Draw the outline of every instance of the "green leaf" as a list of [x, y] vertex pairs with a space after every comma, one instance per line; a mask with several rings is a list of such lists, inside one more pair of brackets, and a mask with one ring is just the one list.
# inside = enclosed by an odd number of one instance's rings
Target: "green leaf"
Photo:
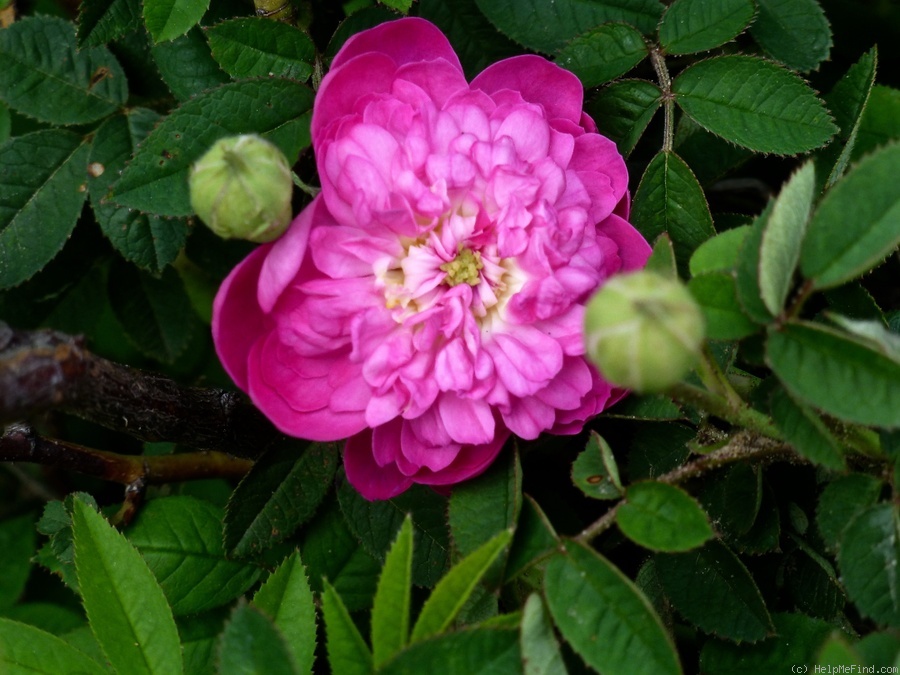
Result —
[[0, 31], [0, 97], [13, 109], [44, 122], [57, 125], [82, 124], [98, 120], [112, 113], [125, 103], [128, 93], [127, 81], [123, 69], [105, 46], [78, 50], [73, 23], [54, 17], [40, 16], [23, 19]]
[[338, 484], [338, 498], [348, 526], [367, 552], [380, 561], [384, 560], [388, 549], [407, 514], [412, 514], [415, 537], [413, 560], [413, 581], [417, 586], [432, 587], [443, 576], [449, 565], [449, 535], [446, 520], [447, 499], [425, 486], [415, 486], [393, 499], [374, 502], [367, 501], [346, 481], [346, 477], [340, 472]]
[[698, 547], [714, 535], [706, 514], [695, 500], [680, 488], [660, 482], [646, 481], [635, 483], [628, 487], [625, 500], [616, 514], [616, 521], [621, 531], [628, 537], [640, 545], [653, 550], [664, 551], [685, 551]]
[[[753, 157], [754, 153], [746, 148], [738, 146], [707, 130], [687, 115], [679, 115], [673, 142], [674, 150], [691, 168], [701, 185], [712, 187], [720, 180], [727, 177]], [[722, 197], [738, 203], [733, 208], [744, 209], [740, 190], [723, 190]], [[719, 218], [726, 215], [721, 213], [715, 216]]]
[[294, 551], [263, 584], [253, 597], [252, 605], [268, 616], [285, 639], [286, 645], [297, 673], [311, 673], [315, 657], [316, 637], [316, 612], [313, 597], [299, 553]]
[[845, 595], [832, 564], [798, 536], [790, 532], [791, 542], [798, 547], [786, 557], [784, 564], [785, 573], [784, 584], [796, 607], [808, 614], [826, 619], [833, 619], [843, 611], [846, 600]]
[[694, 277], [707, 272], [726, 271], [731, 270], [736, 266], [741, 248], [750, 231], [751, 226], [742, 226], [726, 230], [709, 239], [698, 247], [690, 259], [690, 272]]
[[900, 626], [900, 535], [896, 507], [891, 504], [879, 504], [862, 511], [849, 523], [840, 536], [837, 557], [843, 583], [848, 595], [862, 614], [883, 625], [894, 627]]
[[11, 132], [11, 115], [8, 107], [0, 100], [0, 146], [10, 138]]
[[16, 603], [24, 589], [30, 573], [32, 557], [36, 548], [36, 536], [34, 519], [30, 514], [0, 521], [0, 550], [3, 554], [0, 558], [0, 611], [10, 607]]
[[152, 45], [151, 52], [157, 69], [164, 82], [178, 101], [183, 103], [198, 94], [215, 88], [231, 80], [213, 58], [210, 47], [201, 28], [197, 25], [184, 35], [172, 41]]
[[866, 342], [822, 325], [808, 322], [795, 322], [769, 331], [766, 354], [769, 365], [791, 394], [827, 413], [847, 421], [890, 428], [900, 425], [900, 362], [875, 350]]
[[308, 116], [303, 114], [311, 106], [313, 95], [304, 85], [288, 80], [275, 78], [231, 83], [191, 99], [170, 114], [151, 132], [114, 186], [113, 200], [119, 204], [163, 216], [187, 216], [192, 214], [187, 179], [190, 166], [216, 141], [227, 136], [245, 133], [258, 133], [279, 147], [291, 163], [309, 142]]
[[672, 279], [678, 279], [678, 273], [674, 249], [670, 237], [665, 232], [658, 237], [654, 243], [652, 252], [646, 263], [645, 268], [647, 270]]
[[84, 0], [79, 6], [77, 33], [79, 46], [99, 46], [120, 38], [126, 34], [141, 27], [141, 17], [140, 2], [136, 0]]
[[712, 521], [716, 523], [717, 529], [727, 535], [745, 534], [754, 524], [760, 511], [763, 495], [762, 472], [756, 468], [747, 464], [740, 463], [723, 470], [716, 474], [703, 484], [698, 498]]
[[696, 429], [683, 424], [671, 422], [644, 422], [635, 428], [630, 444], [630, 450], [628, 458], [628, 475], [632, 481], [656, 477], [673, 469], [686, 461], [691, 452], [687, 445], [696, 435]]
[[745, 55], [726, 55], [702, 61], [684, 70], [675, 80], [672, 88], [678, 103], [695, 121], [708, 130], [732, 142], [755, 151], [788, 155], [807, 151], [823, 146], [837, 130], [823, 104], [808, 85], [797, 75], [771, 62]]
[[373, 659], [376, 666], [381, 666], [406, 646], [409, 640], [410, 605], [411, 599], [413, 540], [412, 520], [408, 516], [404, 521], [395, 541], [387, 555], [377, 587], [371, 618], [371, 634], [373, 650]]
[[807, 406], [795, 400], [784, 389], [778, 389], [773, 395], [771, 402], [771, 411], [772, 419], [788, 441], [803, 456], [815, 463], [827, 468], [840, 471], [847, 467], [840, 445], [819, 416]]
[[412, 630], [410, 642], [418, 642], [443, 632], [456, 616], [494, 561], [509, 544], [512, 538], [512, 530], [507, 530], [498, 534], [471, 554], [452, 567], [450, 571], [438, 582], [422, 609]]
[[756, 642], [774, 633], [772, 621], [759, 590], [748, 570], [736, 555], [722, 542], [714, 539], [698, 550], [687, 553], [657, 554], [654, 559], [657, 573], [666, 595], [678, 612], [703, 632], [738, 642]]
[[759, 280], [761, 247], [763, 237], [768, 220], [771, 214], [771, 203], [755, 219], [747, 235], [743, 237], [743, 242], [740, 248], [735, 274], [737, 296], [741, 306], [746, 314], [754, 321], [761, 324], [769, 323], [773, 318], [762, 299]]
[[839, 477], [827, 485], [820, 496], [816, 512], [816, 522], [818, 530], [827, 547], [832, 551], [836, 550], [843, 530], [857, 515], [877, 502], [884, 486], [881, 480], [870, 475], [859, 473], [852, 473], [846, 476]]
[[0, 618], [0, 670], [6, 675], [33, 675], [37, 674], [58, 675], [65, 673], [75, 673], [88, 675], [99, 674], [106, 672], [101, 666], [83, 653], [56, 636], [31, 626], [4, 618]]
[[174, 614], [179, 615], [199, 613], [227, 603], [238, 597], [259, 579], [260, 570], [256, 567], [242, 562], [226, 560], [221, 538], [222, 510], [207, 502], [189, 496], [174, 496], [151, 500], [142, 508], [126, 533], [127, 537], [143, 556], [148, 566], [159, 581]]
[[184, 34], [200, 21], [209, 6], [209, 0], [143, 0], [143, 15], [146, 26], [155, 43], [172, 40]]
[[633, 675], [665, 675], [682, 672], [673, 643], [648, 601], [618, 569], [593, 550], [573, 542], [566, 542], [563, 553], [550, 559], [545, 573], [544, 590], [550, 611], [559, 630], [576, 652], [592, 667], [601, 672], [626, 673]]
[[587, 496], [596, 499], [606, 500], [620, 498], [624, 493], [615, 459], [611, 449], [605, 440], [595, 431], [591, 431], [587, 446], [578, 456], [572, 464], [572, 476], [573, 484]]
[[226, 73], [235, 78], [266, 77], [277, 76], [304, 82], [311, 75], [316, 55], [315, 45], [307, 34], [290, 24], [256, 18], [235, 18], [205, 29], [213, 57]]
[[182, 643], [182, 649], [184, 664], [184, 671], [193, 675], [217, 675], [216, 664], [218, 643], [229, 614], [221, 608], [203, 614], [180, 618], [177, 623]]
[[872, 89], [861, 120], [856, 145], [852, 153], [852, 159], [855, 161], [892, 140], [900, 138], [900, 90], [876, 84]]
[[736, 282], [734, 276], [726, 272], [709, 272], [693, 277], [688, 284], [689, 289], [701, 308], [705, 320], [707, 337], [716, 340], [731, 340], [740, 339], [756, 332], [758, 327], [743, 311], [737, 297]]
[[535, 501], [526, 494], [508, 557], [506, 575], [507, 579], [513, 579], [550, 555], [556, 548], [558, 544], [558, 537], [551, 523]]
[[832, 44], [831, 29], [818, 0], [756, 0], [758, 7], [758, 14], [750, 30], [754, 39], [769, 55], [793, 69], [800, 71], [809, 71], [818, 68], [820, 63], [828, 58]]
[[291, 439], [275, 444], [257, 461], [235, 490], [227, 506], [224, 523], [224, 538], [226, 550], [232, 555], [245, 556], [256, 554], [292, 535], [295, 530], [311, 518], [329, 490], [338, 464], [338, 446], [332, 443], [313, 443], [305, 447], [303, 442]]
[[546, 53], [557, 53], [572, 38], [582, 33], [586, 28], [609, 22], [623, 22], [632, 25], [646, 35], [655, 29], [663, 8], [657, 0], [596, 0], [588, 3], [583, 0], [556, 0], [551, 3], [540, 0], [476, 0], [476, 4], [489, 21], [502, 32], [525, 47]]
[[15, 137], [0, 147], [0, 288], [15, 286], [34, 275], [58, 253], [70, 236], [80, 214], [85, 196], [85, 171], [90, 145], [80, 137], [67, 131], [52, 129]]
[[118, 177], [140, 142], [145, 138], [160, 117], [155, 112], [142, 108], [133, 108], [127, 114], [112, 116], [97, 130], [91, 150], [88, 174], [88, 185], [91, 201], [98, 223], [115, 248], [127, 259], [150, 272], [159, 272], [176, 258], [187, 238], [188, 226], [185, 219], [164, 219], [115, 205], [105, 200], [110, 187]]
[[378, 0], [383, 4], [388, 7], [404, 14], [408, 13], [412, 5], [413, 0]]
[[705, 0], [676, 0], [665, 13], [659, 27], [659, 38], [661, 44], [669, 54], [690, 54], [710, 50], [732, 40], [744, 31], [755, 15], [755, 8], [752, 0], [722, 0], [712, 3]]
[[422, 673], [458, 673], [468, 675], [511, 675], [522, 671], [522, 655], [519, 648], [518, 630], [485, 627], [449, 633], [413, 645], [379, 671], [379, 675], [408, 675]]
[[634, 199], [631, 221], [646, 239], [653, 241], [662, 233], [669, 233], [679, 265], [686, 267], [691, 254], [702, 242], [715, 235], [711, 216], [703, 191], [694, 175], [682, 159], [672, 152], [660, 152], [651, 161], [644, 173]]
[[525, 604], [521, 622], [520, 645], [524, 667], [524, 675], [566, 675], [567, 671], [553, 629], [552, 624], [539, 595], [531, 594]]
[[322, 608], [326, 629], [328, 658], [332, 672], [350, 675], [368, 675], [374, 671], [372, 654], [338, 594], [330, 584], [324, 581], [324, 590], [322, 596]]
[[257, 609], [242, 602], [234, 611], [221, 636], [218, 648], [218, 675], [295, 675], [288, 646], [284, 638], [270, 620]]
[[611, 84], [603, 89], [587, 104], [586, 109], [597, 124], [599, 132], [615, 142], [620, 153], [627, 157], [632, 151], [647, 127], [661, 103], [661, 90], [654, 84], [644, 80], [622, 80]]
[[75, 561], [83, 603], [93, 632], [112, 666], [121, 673], [155, 673], [176, 675], [183, 672], [179, 638], [173, 617], [162, 590], [140, 554], [90, 506], [76, 499], [73, 512], [73, 526], [75, 545]]
[[834, 625], [800, 614], [774, 614], [775, 636], [752, 645], [742, 645], [716, 640], [707, 640], [701, 651], [699, 672], [711, 675], [757, 675], [761, 673], [774, 673], [785, 669], [785, 664], [807, 664], [813, 662], [820, 645], [824, 642], [834, 629]]
[[80, 609], [71, 608], [63, 605], [40, 601], [32, 602], [25, 601], [2, 610], [3, 617], [30, 625], [55, 635], [59, 636], [79, 628], [89, 628]]
[[878, 58], [877, 47], [874, 47], [855, 63], [824, 98], [827, 106], [831, 111], [840, 130], [838, 137], [818, 154], [816, 161], [817, 181], [820, 186], [826, 189], [831, 187], [841, 178], [850, 162], [854, 152], [865, 109], [872, 90], [877, 70]]
[[556, 58], [557, 64], [575, 73], [586, 88], [595, 87], [617, 78], [629, 71], [644, 59], [648, 54], [648, 48], [640, 32], [631, 25], [623, 23], [606, 23], [576, 37], [562, 48]]
[[879, 263], [900, 244], [900, 194], [890, 186], [900, 170], [900, 144], [893, 144], [865, 158], [826, 194], [810, 223], [802, 248], [800, 261], [803, 274], [818, 289], [830, 288], [844, 283], [866, 272]]
[[779, 550], [781, 534], [781, 518], [778, 504], [771, 488], [763, 483], [762, 498], [754, 521], [749, 530], [727, 537], [731, 546], [742, 553], [753, 555], [758, 555]]
[[808, 162], [795, 172], [783, 188], [774, 203], [763, 233], [760, 249], [759, 280], [761, 298], [769, 311], [774, 315], [780, 314], [792, 284], [794, 272], [800, 256], [800, 251], [812, 207], [815, 190], [815, 170], [813, 162]]
[[455, 487], [450, 496], [448, 512], [451, 536], [458, 554], [465, 555], [471, 553], [502, 530], [513, 528], [519, 516], [522, 504], [521, 484], [522, 476], [517, 453], [508, 453], [499, 459], [484, 473]]
[[118, 319], [129, 337], [141, 352], [164, 363], [171, 363], [183, 353], [199, 323], [192, 309], [180, 278], [173, 268], [167, 267], [159, 278], [155, 277], [117, 258], [110, 270], [108, 288], [110, 303]]
[[632, 394], [624, 399], [607, 412], [607, 416], [634, 420], [638, 419], [658, 421], [669, 420], [675, 420], [684, 418], [684, 413], [680, 407], [669, 398], [661, 394], [637, 395]]
[[835, 667], [836, 666], [845, 666], [849, 672], [851, 666], [858, 666], [861, 662], [860, 655], [838, 634], [833, 634], [822, 647], [819, 653], [818, 660], [818, 665]]
[[362, 548], [347, 526], [336, 499], [331, 499], [319, 512], [310, 524], [305, 527], [301, 543], [301, 555], [312, 573], [310, 584], [314, 591], [322, 592], [322, 576], [330, 581], [350, 611], [356, 611], [371, 608], [382, 566]]

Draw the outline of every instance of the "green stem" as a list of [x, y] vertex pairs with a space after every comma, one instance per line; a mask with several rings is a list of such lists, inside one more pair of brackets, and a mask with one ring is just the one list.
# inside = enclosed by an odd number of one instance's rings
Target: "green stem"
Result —
[[705, 386], [711, 391], [725, 398], [733, 408], [738, 409], [746, 405], [743, 400], [736, 391], [710, 351], [708, 343], [704, 343], [700, 363], [698, 367], [698, 375]]
[[783, 436], [767, 416], [754, 409], [740, 399], [737, 403], [720, 395], [686, 383], [679, 383], [670, 388], [666, 393], [682, 402], [692, 404], [713, 415], [731, 423], [775, 440], [783, 440]]

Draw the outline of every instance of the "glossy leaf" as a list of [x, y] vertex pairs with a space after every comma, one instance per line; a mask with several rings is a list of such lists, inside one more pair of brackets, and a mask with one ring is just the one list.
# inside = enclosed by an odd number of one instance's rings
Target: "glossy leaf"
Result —
[[88, 185], [91, 202], [100, 227], [113, 245], [127, 259], [150, 272], [159, 272], [176, 258], [187, 238], [188, 226], [184, 219], [164, 219], [115, 205], [105, 198], [110, 187], [118, 177], [140, 142], [145, 138], [160, 116], [149, 109], [134, 108], [125, 115], [112, 116], [97, 130], [91, 150], [88, 177]]
[[650, 256], [647, 261], [644, 269], [672, 279], [678, 279], [678, 273], [673, 245], [669, 236], [664, 233], [657, 238], [653, 245], [653, 249]]
[[0, 288], [15, 286], [34, 275], [58, 253], [70, 235], [80, 214], [85, 197], [85, 168], [90, 147], [81, 137], [63, 130], [52, 129], [19, 136], [0, 146]]
[[412, 576], [413, 534], [411, 518], [406, 517], [395, 541], [387, 555], [379, 580], [372, 611], [371, 622], [373, 659], [376, 666], [380, 666], [407, 645], [409, 638]]
[[[231, 83], [192, 98], [167, 116], [148, 136], [113, 188], [113, 200], [119, 204], [164, 216], [187, 216], [192, 214], [187, 178], [190, 165], [220, 138], [241, 133], [257, 133], [277, 145], [292, 163], [302, 148], [309, 143], [308, 116], [303, 114], [312, 104], [312, 92], [304, 86], [293, 81], [275, 78]], [[248, 115], [246, 110], [254, 110], [254, 115]]]
[[567, 42], [584, 31], [586, 27], [596, 26], [609, 22], [623, 22], [631, 25], [646, 34], [654, 30], [664, 7], [656, 0], [598, 0], [589, 3], [578, 0], [556, 0], [551, 3], [540, 0], [476, 0], [479, 9], [495, 27], [521, 45], [545, 53], [553, 53], [563, 48]]
[[662, 233], [668, 233], [672, 241], [679, 264], [686, 267], [691, 254], [703, 242], [715, 234], [708, 206], [702, 189], [690, 169], [679, 156], [670, 152], [659, 152], [646, 168], [634, 199], [631, 221], [648, 241], [653, 241]]
[[773, 63], [745, 55], [728, 55], [702, 61], [684, 70], [672, 83], [678, 104], [700, 125], [727, 140], [752, 150], [777, 154], [795, 154], [823, 146], [837, 130], [822, 102], [799, 76]]
[[895, 627], [900, 626], [900, 536], [896, 507], [891, 504], [879, 504], [862, 511], [849, 523], [840, 536], [837, 558], [844, 587], [861, 613], [880, 624]]
[[661, 103], [661, 92], [655, 84], [644, 80], [621, 80], [613, 83], [603, 89], [586, 106], [587, 111], [594, 119], [600, 132], [615, 142], [620, 153], [627, 157], [643, 134]]
[[260, 569], [250, 564], [226, 559], [221, 540], [222, 511], [208, 502], [185, 496], [174, 496], [151, 500], [141, 509], [126, 535], [142, 555], [159, 582], [174, 613], [178, 615], [199, 613], [232, 601], [249, 588], [259, 577]]
[[295, 675], [288, 647], [284, 638], [269, 619], [261, 612], [252, 606], [241, 603], [232, 614], [220, 638], [218, 648], [218, 675], [244, 675], [252, 673], [271, 675]]
[[782, 189], [772, 207], [771, 215], [766, 222], [760, 247], [759, 280], [761, 298], [769, 311], [775, 316], [780, 313], [792, 285], [793, 275], [800, 256], [800, 251], [812, 207], [815, 190], [815, 170], [813, 162], [807, 162], [802, 168], [795, 172]]
[[744, 312], [738, 300], [734, 276], [726, 272], [710, 272], [695, 276], [688, 282], [688, 288], [700, 306], [705, 320], [707, 337], [716, 340], [731, 340], [740, 339], [756, 332], [758, 327]]
[[854, 152], [863, 117], [874, 83], [877, 70], [878, 58], [877, 48], [873, 47], [854, 64], [825, 97], [825, 101], [831, 111], [840, 130], [837, 138], [819, 153], [816, 159], [817, 183], [824, 188], [829, 188], [839, 180], [849, 165]]
[[673, 643], [648, 601], [618, 569], [593, 550], [573, 542], [567, 542], [562, 553], [549, 560], [545, 573], [544, 590], [548, 606], [558, 629], [576, 652], [592, 667], [601, 672], [641, 675], [668, 675], [682, 672]]
[[297, 673], [307, 673], [312, 671], [315, 656], [316, 638], [316, 613], [313, 596], [299, 555], [295, 550], [276, 570], [257, 591], [253, 598], [252, 604], [270, 618], [283, 637]]
[[308, 35], [290, 24], [274, 21], [261, 21], [257, 18], [236, 18], [215, 25], [205, 30], [213, 56], [225, 72], [235, 78], [268, 77], [274, 76], [304, 81], [311, 75], [316, 55], [315, 46]]
[[676, 0], [667, 10], [659, 26], [659, 37], [661, 45], [671, 54], [688, 54], [710, 50], [732, 40], [744, 30], [754, 17], [755, 9], [752, 0], [721, 0], [717, 2], [709, 2], [705, 0]]
[[0, 617], [0, 671], [9, 675], [58, 675], [64, 673], [77, 673], [87, 675], [98, 675], [106, 671], [96, 662], [58, 637], [32, 626], [5, 618]]
[[351, 530], [367, 552], [378, 560], [383, 562], [388, 549], [407, 514], [411, 514], [414, 528], [413, 584], [431, 587], [442, 577], [449, 566], [449, 535], [446, 519], [447, 500], [432, 490], [423, 486], [415, 486], [397, 497], [386, 501], [368, 502], [340, 475], [338, 486], [338, 495], [342, 511]]
[[172, 40], [184, 34], [200, 21], [209, 6], [209, 0], [142, 0], [143, 16], [147, 28], [155, 43]]
[[832, 44], [831, 29], [820, 3], [815, 0], [757, 0], [758, 14], [751, 28], [751, 34], [758, 44], [773, 58], [796, 70], [807, 71], [817, 69], [820, 63], [828, 58]]
[[125, 103], [128, 92], [125, 74], [118, 62], [106, 47], [94, 47], [78, 50], [74, 25], [57, 17], [39, 16], [25, 18], [0, 31], [0, 98], [15, 110], [44, 122], [57, 125], [83, 124], [98, 120], [112, 113]]
[[80, 500], [75, 500], [73, 514], [73, 526], [75, 545], [75, 561], [82, 599], [92, 630], [112, 666], [120, 672], [177, 675], [183, 672], [179, 637], [173, 617], [162, 590], [141, 555], [93, 508]]
[[647, 57], [648, 49], [640, 32], [631, 25], [623, 23], [606, 23], [576, 37], [562, 48], [556, 58], [557, 64], [575, 73], [587, 88], [598, 86], [623, 75]]
[[121, 37], [141, 26], [141, 12], [139, 0], [85, 0], [80, 3], [77, 26], [78, 42], [79, 47], [103, 45]]
[[686, 553], [662, 554], [655, 556], [654, 561], [659, 579], [668, 598], [681, 615], [704, 632], [738, 642], [756, 642], [774, 633], [772, 621], [759, 590], [748, 570], [736, 555], [719, 540], [708, 542], [699, 550]]
[[780, 330], [770, 329], [766, 351], [768, 364], [790, 392], [804, 401], [828, 413], [846, 421], [892, 428], [900, 425], [900, 362], [874, 349], [867, 343], [849, 335], [816, 323], [798, 322], [785, 325]]
[[596, 499], [608, 500], [620, 498], [624, 493], [617, 466], [612, 450], [604, 439], [593, 430], [586, 447], [577, 457], [572, 466], [572, 476], [573, 484], [587, 496]]
[[326, 641], [328, 657], [332, 672], [350, 675], [370, 675], [373, 671], [373, 656], [336, 591], [325, 581], [322, 597], [322, 607], [327, 637]]
[[171, 363], [185, 351], [195, 330], [200, 327], [184, 289], [183, 283], [173, 268], [167, 267], [159, 277], [155, 277], [124, 262], [117, 260], [110, 270], [108, 288], [111, 306], [130, 339], [141, 352], [164, 363]]
[[471, 554], [452, 567], [448, 573], [439, 581], [423, 606], [411, 633], [410, 642], [418, 642], [442, 632], [453, 620], [459, 612], [493, 562], [509, 544], [512, 538], [512, 532], [507, 530], [498, 534]]
[[511, 674], [521, 672], [521, 656], [517, 631], [503, 628], [476, 628], [445, 634], [413, 645], [379, 671], [379, 675], [402, 675], [416, 673], [464, 673], [468, 675]]
[[693, 277], [707, 272], [728, 271], [735, 267], [739, 258], [739, 253], [744, 241], [750, 232], [750, 226], [740, 226], [736, 228], [726, 230], [707, 240], [696, 249], [690, 260], [690, 272]]
[[771, 402], [772, 419], [788, 441], [802, 455], [815, 463], [830, 469], [842, 470], [847, 467], [839, 444], [820, 417], [806, 405], [795, 400], [785, 390], [779, 389], [773, 395]]
[[627, 489], [625, 501], [616, 513], [616, 522], [625, 535], [640, 545], [653, 550], [664, 551], [684, 551], [698, 547], [714, 535], [707, 516], [696, 501], [680, 488], [663, 483], [647, 481], [632, 484]]
[[338, 446], [332, 443], [312, 443], [305, 447], [300, 441], [286, 440], [271, 447], [254, 465], [235, 490], [226, 509], [224, 537], [226, 550], [232, 555], [246, 556], [268, 549], [274, 544], [292, 535], [295, 530], [311, 518], [329, 490], [338, 464]]
[[891, 187], [893, 178], [900, 172], [900, 144], [893, 144], [864, 159], [827, 193], [809, 224], [807, 236], [803, 242], [800, 261], [803, 274], [819, 289], [830, 288], [844, 283], [866, 272], [879, 263], [900, 244], [900, 194]]

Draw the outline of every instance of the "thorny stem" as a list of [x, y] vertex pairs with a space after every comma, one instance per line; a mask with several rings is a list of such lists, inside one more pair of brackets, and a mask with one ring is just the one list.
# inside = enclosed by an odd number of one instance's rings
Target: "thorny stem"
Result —
[[[784, 443], [747, 432], [743, 432], [734, 436], [728, 444], [717, 450], [655, 478], [656, 481], [671, 484], [678, 484], [717, 469], [740, 461], [770, 459], [779, 457], [799, 459], [790, 446]], [[574, 538], [576, 541], [587, 544], [609, 528], [614, 523], [618, 509], [626, 502], [621, 500]]]
[[663, 56], [659, 48], [655, 46], [650, 49], [650, 57], [661, 89], [664, 114], [664, 135], [662, 147], [662, 151], [668, 153], [673, 150], [674, 130], [674, 96], [671, 90], [671, 79]]

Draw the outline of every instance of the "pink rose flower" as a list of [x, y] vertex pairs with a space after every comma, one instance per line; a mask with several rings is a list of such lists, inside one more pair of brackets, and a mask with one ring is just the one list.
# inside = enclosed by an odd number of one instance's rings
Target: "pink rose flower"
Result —
[[529, 440], [542, 433], [571, 434], [620, 397], [585, 359], [582, 322], [587, 298], [612, 274], [642, 267], [650, 252], [646, 242], [627, 221], [627, 174], [623, 158], [582, 111], [582, 85], [573, 74], [538, 56], [519, 56], [492, 65], [468, 84], [456, 55], [442, 33], [428, 21], [406, 17], [351, 37], [336, 56], [317, 94], [311, 130], [322, 190], [279, 240], [256, 249], [224, 282], [214, 304], [213, 335], [222, 364], [234, 380], [283, 433], [320, 442], [348, 438], [343, 459], [348, 480], [368, 499], [387, 499], [418, 483], [438, 486], [454, 484], [484, 471], [512, 433]]

